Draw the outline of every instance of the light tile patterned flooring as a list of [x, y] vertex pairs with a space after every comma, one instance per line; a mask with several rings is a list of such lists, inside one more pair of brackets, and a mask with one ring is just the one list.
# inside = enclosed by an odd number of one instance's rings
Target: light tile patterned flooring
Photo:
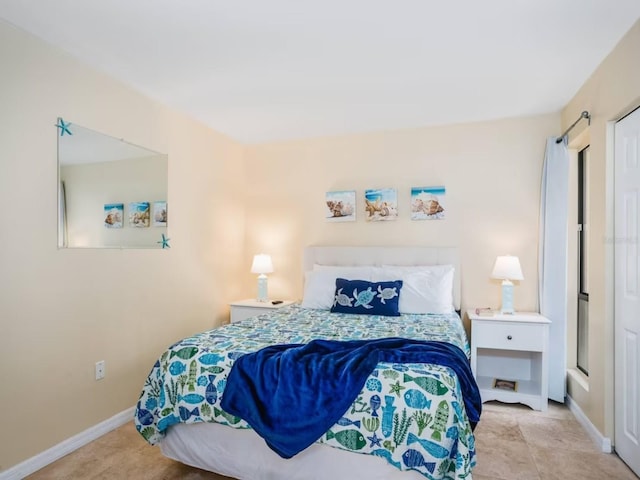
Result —
[[566, 406], [550, 401], [548, 412], [535, 412], [525, 406], [502, 404], [498, 402], [489, 402], [484, 404], [481, 420], [475, 431], [478, 461], [473, 473], [474, 480], [623, 480], [635, 480], [639, 478], [614, 454], [603, 454]]
[[[606, 454], [601, 452], [565, 406], [551, 402], [549, 410], [545, 413], [533, 411], [527, 407], [490, 402], [485, 404], [481, 420], [475, 432], [478, 455], [478, 463], [473, 472], [473, 480], [636, 480], [637, 478], [615, 454]], [[123, 479], [158, 480], [230, 480], [225, 477], [186, 466], [163, 457], [157, 447], [152, 447], [145, 443], [135, 430], [132, 424], [126, 424], [28, 477], [29, 480], [119, 480]]]

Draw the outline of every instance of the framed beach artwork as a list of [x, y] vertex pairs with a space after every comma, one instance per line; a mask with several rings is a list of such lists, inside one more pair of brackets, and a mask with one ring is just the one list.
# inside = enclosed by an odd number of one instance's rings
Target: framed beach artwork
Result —
[[327, 192], [325, 199], [325, 217], [328, 222], [341, 222], [356, 221], [356, 191], [335, 191], [333, 192]]
[[396, 189], [386, 188], [388, 189], [369, 189], [365, 190], [365, 201], [366, 221], [385, 221], [396, 220], [398, 214], [397, 211], [397, 193]]
[[444, 198], [446, 190], [444, 186], [434, 186], [430, 187], [411, 187], [411, 220], [437, 220], [445, 218]]
[[130, 202], [129, 205], [129, 226], [139, 228], [149, 227], [150, 223], [150, 202]]
[[153, 226], [158, 227], [167, 226], [167, 201], [157, 201], [153, 203]]
[[104, 204], [104, 226], [107, 228], [123, 228], [124, 208], [124, 204], [120, 203], [113, 203], [109, 204]]

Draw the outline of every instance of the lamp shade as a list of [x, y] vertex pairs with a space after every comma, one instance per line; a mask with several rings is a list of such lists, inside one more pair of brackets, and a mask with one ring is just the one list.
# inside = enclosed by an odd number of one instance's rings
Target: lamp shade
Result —
[[497, 256], [492, 273], [492, 278], [508, 280], [523, 280], [523, 276], [522, 271], [518, 257], [509, 255], [504, 256]]
[[274, 271], [272, 261], [270, 255], [264, 254], [258, 254], [254, 256], [252, 265], [251, 270], [252, 273], [262, 274], [271, 273]]

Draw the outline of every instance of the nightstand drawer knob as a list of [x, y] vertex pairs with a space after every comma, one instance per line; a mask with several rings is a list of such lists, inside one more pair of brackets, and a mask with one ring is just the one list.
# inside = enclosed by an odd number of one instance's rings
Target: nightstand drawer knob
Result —
[[512, 338], [512, 335], [508, 335], [507, 338], [508, 340], [512, 340], [513, 336]]

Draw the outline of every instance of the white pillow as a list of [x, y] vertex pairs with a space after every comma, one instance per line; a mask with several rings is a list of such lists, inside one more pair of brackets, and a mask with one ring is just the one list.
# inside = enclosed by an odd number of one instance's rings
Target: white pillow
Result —
[[373, 271], [372, 267], [330, 267], [306, 272], [303, 299], [301, 305], [304, 308], [329, 310], [333, 305], [335, 296], [336, 278], [354, 279], [372, 281]]
[[399, 304], [399, 313], [432, 314], [449, 313], [453, 311], [453, 289], [454, 269], [453, 265], [438, 265], [436, 266], [390, 266], [375, 269], [373, 281], [403, 280], [403, 285], [400, 293]]

